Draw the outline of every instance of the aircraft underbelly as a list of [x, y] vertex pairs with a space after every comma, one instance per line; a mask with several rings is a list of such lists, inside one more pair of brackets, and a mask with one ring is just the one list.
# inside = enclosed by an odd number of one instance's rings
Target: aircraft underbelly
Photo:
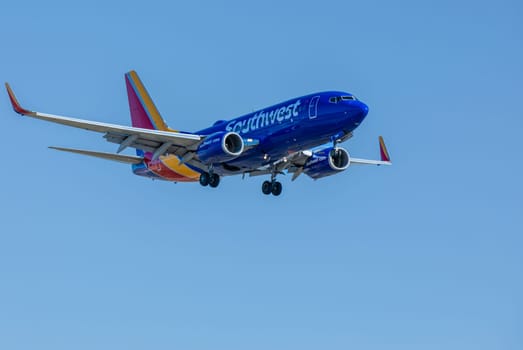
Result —
[[247, 151], [243, 156], [228, 162], [224, 166], [220, 166], [220, 172], [224, 175], [230, 175], [256, 169], [276, 160], [286, 156], [291, 153], [312, 148], [322, 144], [328, 142], [330, 136], [321, 135], [312, 139], [305, 134], [304, 130], [296, 130], [289, 132], [284, 131], [271, 135], [268, 142], [262, 142], [257, 148]]

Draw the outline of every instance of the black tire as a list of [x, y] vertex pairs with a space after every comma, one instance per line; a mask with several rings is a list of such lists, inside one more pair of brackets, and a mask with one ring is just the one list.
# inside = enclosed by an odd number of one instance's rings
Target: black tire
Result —
[[282, 192], [282, 184], [279, 182], [277, 181], [272, 184], [272, 194], [275, 196], [279, 196]]
[[267, 195], [271, 194], [272, 190], [272, 183], [269, 181], [264, 181], [262, 185], [262, 192], [266, 195]]
[[199, 181], [201, 185], [205, 187], [206, 186], [209, 184], [210, 179], [210, 175], [208, 173], [204, 172], [200, 175]]
[[217, 174], [211, 174], [209, 180], [209, 186], [213, 188], [215, 188], [219, 185], [220, 181], [220, 176]]

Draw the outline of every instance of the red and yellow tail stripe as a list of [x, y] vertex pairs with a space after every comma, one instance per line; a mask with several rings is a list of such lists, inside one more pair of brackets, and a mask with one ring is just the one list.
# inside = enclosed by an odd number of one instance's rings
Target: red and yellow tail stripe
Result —
[[153, 129], [165, 131], [176, 131], [169, 128], [161, 116], [153, 101], [139, 77], [135, 71], [131, 71], [125, 74], [127, 85], [128, 95], [131, 112], [132, 121], [134, 126], [142, 127], [146, 126]]

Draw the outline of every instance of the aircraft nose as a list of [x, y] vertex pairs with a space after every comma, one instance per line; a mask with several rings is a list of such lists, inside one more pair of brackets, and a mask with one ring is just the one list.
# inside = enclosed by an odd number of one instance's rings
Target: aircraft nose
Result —
[[355, 101], [357, 112], [354, 117], [355, 121], [357, 124], [361, 123], [368, 113], [369, 110], [368, 106], [364, 103], [360, 101]]
[[369, 110], [368, 106], [364, 103], [360, 101], [359, 100], [359, 104], [360, 112], [363, 116], [364, 118], [368, 113]]

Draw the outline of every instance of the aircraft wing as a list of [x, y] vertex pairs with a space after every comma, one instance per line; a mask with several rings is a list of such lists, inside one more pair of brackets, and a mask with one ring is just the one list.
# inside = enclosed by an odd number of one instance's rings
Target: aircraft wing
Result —
[[5, 83], [13, 109], [20, 114], [34, 118], [78, 128], [103, 133], [106, 140], [120, 145], [118, 153], [128, 147], [136, 148], [153, 153], [153, 159], [157, 158], [161, 155], [168, 153], [183, 156], [189, 152], [196, 150], [198, 146], [205, 137], [200, 135], [182, 133], [139, 128], [98, 122], [79, 119], [42, 113], [28, 110], [24, 108], [20, 105], [8, 83]]
[[[256, 176], [270, 174], [282, 174], [286, 171], [293, 174], [292, 181], [296, 180], [297, 177], [303, 173], [306, 164], [313, 155], [314, 151], [310, 150], [301, 151], [295, 152], [272, 163], [249, 172], [250, 176]], [[391, 160], [383, 139], [380, 135], [379, 140], [380, 152], [381, 160], [377, 160], [354, 158], [350, 157], [350, 164], [367, 165], [392, 165]]]

